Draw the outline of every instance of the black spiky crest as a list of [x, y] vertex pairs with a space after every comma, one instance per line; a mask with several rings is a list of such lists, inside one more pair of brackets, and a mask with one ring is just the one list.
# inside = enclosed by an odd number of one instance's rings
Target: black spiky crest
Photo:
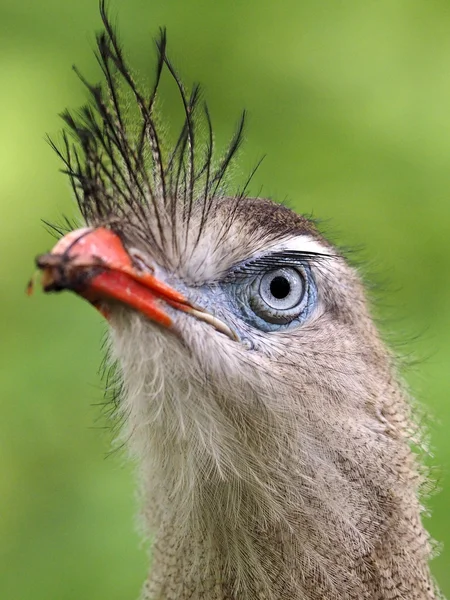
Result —
[[[156, 76], [150, 94], [143, 94], [130, 71], [116, 33], [108, 16], [104, 0], [100, 0], [100, 11], [105, 30], [97, 35], [96, 57], [104, 75], [106, 86], [90, 84], [74, 66], [75, 72], [89, 91], [90, 101], [75, 115], [67, 110], [61, 115], [68, 129], [62, 132], [63, 147], [59, 148], [51, 139], [51, 145], [65, 164], [63, 171], [68, 175], [81, 213], [86, 222], [92, 225], [106, 225], [123, 235], [127, 224], [132, 227], [134, 236], [152, 245], [152, 250], [163, 262], [169, 243], [176, 252], [183, 236], [171, 234], [168, 240], [168, 232], [183, 230], [186, 244], [193, 211], [200, 217], [195, 234], [198, 240], [213, 210], [215, 199], [224, 196], [224, 184], [227, 171], [242, 142], [245, 118], [245, 110], [241, 116], [237, 128], [222, 158], [213, 164], [214, 145], [212, 125], [207, 105], [203, 103], [202, 117], [199, 113], [200, 87], [196, 84], [189, 95], [166, 53], [167, 38], [165, 29], [161, 28], [156, 42], [157, 54]], [[184, 110], [184, 123], [174, 145], [168, 152], [155, 115], [155, 104], [162, 74], [165, 68], [176, 83]], [[123, 98], [123, 89], [130, 93], [140, 116], [132, 122]], [[229, 213], [230, 220], [244, 194], [256, 168], [237, 195]], [[206, 122], [207, 132], [206, 141], [200, 143], [197, 139], [198, 120]], [[72, 226], [67, 220], [63, 226], [50, 226], [58, 235]]]

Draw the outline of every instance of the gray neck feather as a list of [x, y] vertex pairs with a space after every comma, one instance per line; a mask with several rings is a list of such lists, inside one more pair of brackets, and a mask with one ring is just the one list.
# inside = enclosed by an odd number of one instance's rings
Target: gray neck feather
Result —
[[[270, 373], [271, 388], [263, 387], [252, 366], [254, 358], [249, 350], [227, 352], [225, 339], [205, 356], [194, 330], [189, 351], [177, 338], [164, 334], [135, 314], [117, 313], [111, 348], [121, 364], [125, 389], [123, 408], [131, 451], [139, 460], [144, 500], [144, 520], [148, 534], [155, 536], [151, 574], [144, 590], [144, 599], [161, 600], [200, 598], [207, 600], [241, 599], [297, 600], [325, 600], [375, 598], [427, 599], [436, 597], [427, 566], [430, 553], [428, 538], [421, 524], [417, 492], [421, 479], [408, 443], [413, 428], [403, 393], [393, 375], [388, 355], [369, 325], [372, 338], [369, 346], [355, 330], [342, 353], [342, 338], [349, 326], [314, 329], [314, 323], [302, 329], [303, 376], [295, 381], [288, 374], [292, 356], [273, 345], [271, 357], [258, 355], [258, 370], [273, 369], [274, 357], [279, 371]], [[328, 352], [308, 354], [306, 348], [322, 346]], [[398, 595], [388, 595], [391, 586], [398, 585]], [[308, 345], [308, 336], [314, 336], [314, 345]]]

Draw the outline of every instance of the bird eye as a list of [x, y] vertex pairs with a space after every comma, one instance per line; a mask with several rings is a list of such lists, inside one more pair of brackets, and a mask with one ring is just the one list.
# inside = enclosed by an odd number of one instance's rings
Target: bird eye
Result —
[[260, 277], [255, 280], [250, 298], [250, 305], [253, 311], [267, 322], [278, 324], [283, 324], [288, 323], [297, 317], [301, 312], [304, 306], [306, 284], [304, 276], [296, 269], [289, 267], [283, 267], [266, 272]]

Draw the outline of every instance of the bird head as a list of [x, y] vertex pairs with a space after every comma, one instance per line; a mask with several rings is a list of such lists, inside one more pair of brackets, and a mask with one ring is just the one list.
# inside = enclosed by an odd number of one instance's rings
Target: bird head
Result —
[[[208, 538], [211, 557], [219, 548], [239, 598], [254, 598], [255, 580], [273, 591], [272, 564], [287, 563], [278, 585], [308, 587], [309, 579], [321, 590], [354, 590], [376, 567], [364, 562], [403, 511], [419, 512], [416, 494], [420, 480], [407, 442], [413, 429], [401, 387], [396, 382], [392, 361], [373, 324], [358, 273], [316, 227], [314, 222], [271, 200], [247, 197], [246, 186], [231, 196], [227, 186], [228, 171], [242, 140], [243, 117], [222, 159], [215, 160], [211, 120], [207, 109], [200, 106], [198, 86], [188, 94], [166, 54], [166, 32], [159, 34], [155, 84], [147, 96], [139, 90], [102, 5], [105, 32], [98, 36], [98, 57], [106, 79], [106, 89], [85, 82], [92, 100], [76, 117], [67, 112], [63, 116], [74, 141], [64, 132], [62, 149], [54, 146], [64, 163], [84, 221], [83, 227], [64, 233], [51, 252], [37, 258], [45, 291], [72, 290], [95, 306], [109, 321], [111, 361], [118, 363], [120, 391], [118, 410], [125, 419], [125, 439], [139, 462], [149, 527], [159, 530], [176, 522], [178, 547], [188, 546], [199, 562], [205, 551], [191, 541]], [[179, 89], [185, 120], [176, 143], [169, 148], [154, 112], [161, 72], [167, 68]], [[139, 116], [131, 125], [125, 106], [136, 105]], [[405, 493], [405, 469], [412, 473]], [[319, 598], [342, 597], [334, 591]]]

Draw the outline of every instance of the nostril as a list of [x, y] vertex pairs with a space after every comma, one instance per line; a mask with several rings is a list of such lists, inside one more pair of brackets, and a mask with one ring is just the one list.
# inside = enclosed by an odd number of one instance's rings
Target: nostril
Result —
[[128, 252], [134, 266], [141, 271], [154, 274], [155, 268], [150, 264], [149, 258], [142, 253], [138, 249], [131, 248]]

